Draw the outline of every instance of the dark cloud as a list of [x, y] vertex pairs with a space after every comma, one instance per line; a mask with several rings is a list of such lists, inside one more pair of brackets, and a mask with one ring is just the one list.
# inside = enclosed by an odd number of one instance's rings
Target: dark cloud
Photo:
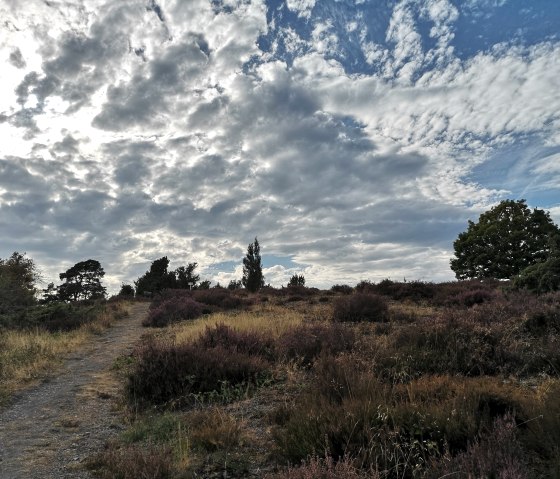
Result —
[[155, 0], [150, 0], [150, 1], [147, 7], [146, 6], [147, 11], [153, 11], [157, 16], [159, 20], [163, 23], [165, 22], [163, 11], [159, 5], [157, 4]]
[[10, 53], [9, 60], [12, 65], [20, 69], [25, 68], [26, 64], [25, 60], [19, 48], [16, 48]]
[[68, 160], [71, 160], [74, 156], [78, 155], [80, 150], [79, 148], [80, 142], [74, 138], [71, 134], [67, 134], [62, 141], [55, 142], [52, 147], [49, 151], [54, 156], [63, 157]]
[[166, 120], [161, 116], [167, 114], [188, 87], [202, 72], [207, 60], [206, 56], [192, 39], [187, 39], [186, 43], [181, 43], [168, 48], [164, 56], [151, 62], [148, 69], [143, 75], [137, 74], [128, 82], [123, 82], [109, 88], [107, 94], [107, 101], [103, 107], [101, 113], [94, 118], [93, 125], [98, 128], [109, 130], [121, 130], [128, 127], [143, 126], [161, 127], [166, 124]]

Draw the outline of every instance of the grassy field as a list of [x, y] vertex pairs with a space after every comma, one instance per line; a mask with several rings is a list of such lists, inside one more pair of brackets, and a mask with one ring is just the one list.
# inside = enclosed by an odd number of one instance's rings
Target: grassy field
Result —
[[[75, 312], [65, 309], [61, 316], [56, 317], [56, 327], [44, 328], [45, 324], [55, 325], [54, 321], [27, 325], [23, 328], [0, 328], [0, 405], [5, 404], [13, 394], [31, 385], [53, 373], [69, 353], [80, 349], [93, 335], [98, 334], [110, 326], [114, 320], [127, 314], [127, 305], [123, 303], [111, 303], [89, 307], [85, 311]], [[55, 310], [55, 314], [61, 314], [60, 310]]]
[[385, 282], [377, 286], [365, 282], [352, 290], [345, 288], [324, 291], [302, 288], [266, 289], [255, 295], [238, 292], [169, 292], [155, 301], [145, 327], [150, 333], [132, 357], [116, 362], [125, 387], [127, 430], [98, 457], [92, 459], [91, 466], [101, 478], [125, 478], [265, 477], [270, 479], [353, 478], [431, 478], [458, 477], [515, 479], [560, 477], [560, 295], [531, 296], [523, 292], [506, 290], [498, 283], [463, 282], [439, 285]]

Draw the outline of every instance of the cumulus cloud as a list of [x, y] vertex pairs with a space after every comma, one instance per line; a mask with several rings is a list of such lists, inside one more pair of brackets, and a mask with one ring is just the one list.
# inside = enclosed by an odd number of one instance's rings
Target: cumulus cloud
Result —
[[[459, 56], [462, 20], [469, 21], [483, 11], [507, 6], [477, 1], [459, 6], [448, 0], [398, 1], [386, 6], [373, 2], [291, 0], [278, 5], [263, 0], [99, 2], [16, 3], [2, 9], [9, 35], [0, 42], [0, 52], [7, 66], [6, 94], [0, 101], [0, 131], [7, 140], [0, 162], [0, 232], [2, 258], [15, 250], [28, 250], [52, 278], [75, 262], [91, 257], [101, 260], [112, 288], [145, 272], [152, 260], [167, 254], [176, 265], [198, 261], [202, 276], [226, 283], [241, 276], [240, 261], [249, 242], [258, 235], [265, 256], [290, 259], [291, 263], [266, 265], [267, 282], [284, 285], [292, 274], [303, 271], [309, 284], [326, 287], [334, 283], [354, 283], [362, 279], [450, 279], [449, 261], [452, 241], [468, 220], [505, 195], [558, 189], [559, 85], [560, 44], [555, 39], [540, 37], [530, 42], [502, 42], [468, 56]], [[481, 172], [500, 171], [508, 148], [517, 152], [515, 179], [488, 178]], [[538, 207], [547, 206], [546, 197], [534, 197]], [[547, 201], [556, 215], [558, 200]]]

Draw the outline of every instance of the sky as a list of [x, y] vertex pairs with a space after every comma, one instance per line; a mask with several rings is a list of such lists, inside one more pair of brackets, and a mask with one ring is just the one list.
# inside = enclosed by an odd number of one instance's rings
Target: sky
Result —
[[154, 260], [167, 255], [171, 269], [197, 261], [200, 277], [224, 284], [243, 275], [241, 261], [254, 237], [260, 241], [266, 283], [284, 286], [293, 274], [304, 274], [307, 285], [319, 287], [385, 279], [445, 282], [454, 278], [449, 266], [454, 240], [477, 216], [503, 199], [526, 199], [529, 206], [545, 209], [560, 224], [560, 3], [556, 0], [123, 0], [0, 0], [0, 258], [6, 258], [14, 251], [27, 252], [41, 270], [45, 282], [60, 282], [57, 275], [81, 260], [98, 259], [106, 272], [104, 282], [111, 293], [142, 275]]

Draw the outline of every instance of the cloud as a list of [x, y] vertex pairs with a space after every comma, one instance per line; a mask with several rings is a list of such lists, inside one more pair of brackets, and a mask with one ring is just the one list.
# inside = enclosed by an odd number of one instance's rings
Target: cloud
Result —
[[10, 54], [9, 59], [10, 63], [17, 68], [21, 69], [26, 67], [26, 63], [22, 54], [19, 48], [15, 48]]
[[[351, 284], [363, 279], [450, 279], [449, 261], [452, 241], [470, 218], [501, 198], [529, 184], [531, 190], [558, 188], [559, 73], [560, 46], [555, 39], [503, 42], [468, 55], [463, 53], [464, 26], [476, 13], [508, 6], [477, 2], [458, 5], [448, 0], [401, 1], [388, 5], [371, 2], [291, 0], [278, 9], [266, 1], [175, 1], [87, 2], [13, 3], [2, 9], [9, 34], [0, 44], [6, 67], [6, 94], [0, 101], [0, 130], [7, 143], [0, 162], [0, 225], [4, 257], [16, 249], [27, 249], [52, 277], [87, 256], [101, 260], [112, 288], [141, 275], [153, 260], [166, 254], [178, 265], [197, 260], [202, 273], [225, 284], [240, 277], [240, 262], [249, 241], [258, 235], [265, 256], [291, 259], [294, 264], [272, 264], [264, 271], [268, 283], [285, 284], [293, 272], [303, 271], [309, 285]], [[517, 152], [512, 182], [503, 176], [509, 151]], [[225, 272], [214, 269], [223, 264], [234, 265]]]
[[289, 9], [298, 13], [298, 16], [306, 18], [310, 18], [313, 9], [316, 3], [316, 0], [287, 0], [286, 4]]

